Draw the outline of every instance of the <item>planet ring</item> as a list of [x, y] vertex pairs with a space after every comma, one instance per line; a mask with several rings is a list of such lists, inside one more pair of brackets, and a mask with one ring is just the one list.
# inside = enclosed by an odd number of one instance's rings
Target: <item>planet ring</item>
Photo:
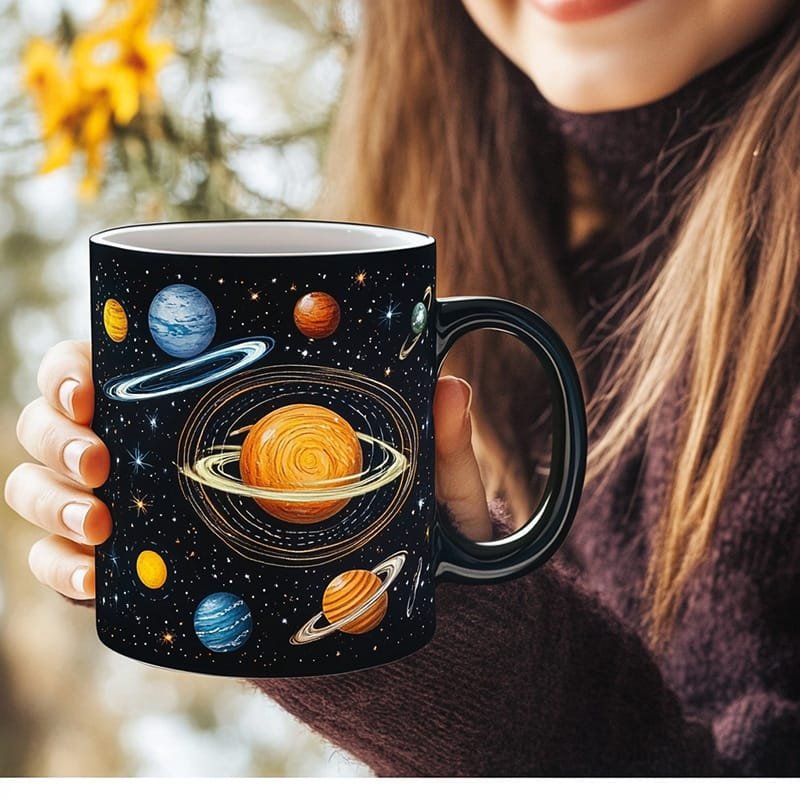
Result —
[[241, 451], [240, 445], [219, 445], [214, 448], [215, 452], [201, 458], [194, 465], [184, 465], [179, 468], [182, 474], [212, 489], [248, 497], [299, 503], [349, 499], [356, 496], [367, 494], [391, 483], [409, 466], [407, 457], [391, 445], [367, 434], [357, 433], [359, 440], [378, 446], [387, 454], [381, 462], [370, 469], [371, 476], [363, 472], [337, 478], [316, 480], [311, 488], [289, 489], [263, 487], [246, 484], [242, 480], [225, 472], [225, 467], [229, 464], [239, 463]]
[[413, 581], [413, 587], [408, 600], [406, 608], [406, 614], [409, 619], [413, 612], [420, 580], [423, 563], [422, 557], [420, 557]]
[[359, 618], [378, 602], [381, 596], [388, 590], [403, 568], [407, 555], [406, 551], [399, 551], [374, 567], [371, 571], [374, 575], [386, 574], [385, 578], [375, 592], [360, 606], [345, 617], [322, 628], [315, 627], [317, 622], [324, 617], [324, 613], [320, 612], [311, 619], [297, 632], [290, 639], [290, 644], [299, 645], [314, 642], [338, 630]]
[[163, 367], [109, 380], [102, 386], [105, 393], [111, 400], [130, 401], [157, 398], [166, 395], [195, 389], [238, 372], [261, 358], [273, 349], [275, 342], [270, 336], [237, 341], [204, 353], [199, 356]]
[[[408, 357], [420, 339], [425, 333], [427, 326], [427, 319], [426, 324], [420, 332], [409, 342], [409, 337], [407, 336], [401, 348], [398, 359], [403, 360]], [[427, 286], [422, 301], [425, 304], [427, 313], [430, 311], [432, 296], [432, 286]]]

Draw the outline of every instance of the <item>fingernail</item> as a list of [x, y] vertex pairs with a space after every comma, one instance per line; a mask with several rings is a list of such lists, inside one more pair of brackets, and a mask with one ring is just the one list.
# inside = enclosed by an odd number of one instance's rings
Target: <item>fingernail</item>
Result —
[[72, 587], [78, 592], [82, 594], [85, 593], [84, 583], [86, 575], [88, 572], [88, 567], [79, 567], [72, 573], [71, 580]]
[[76, 439], [69, 442], [64, 449], [63, 454], [63, 460], [68, 469], [76, 475], [80, 477], [80, 462], [83, 455], [91, 446], [91, 443], [81, 440]]
[[91, 508], [91, 504], [80, 502], [71, 502], [64, 506], [61, 514], [63, 522], [67, 528], [76, 533], [84, 534], [84, 528], [86, 516]]
[[460, 383], [465, 397], [465, 416], [468, 416], [470, 412], [472, 399], [472, 390], [471, 386], [468, 382], [464, 380], [459, 378]]
[[66, 378], [61, 384], [58, 391], [58, 395], [59, 401], [63, 409], [72, 417], [74, 417], [74, 409], [73, 407], [74, 393], [79, 384], [77, 380], [70, 378]]

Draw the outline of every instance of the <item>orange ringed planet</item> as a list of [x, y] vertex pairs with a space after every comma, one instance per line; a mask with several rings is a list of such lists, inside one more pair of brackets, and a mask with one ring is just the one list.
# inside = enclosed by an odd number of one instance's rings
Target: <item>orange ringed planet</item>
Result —
[[[243, 481], [249, 486], [291, 491], [335, 485], [341, 487], [356, 483], [362, 470], [362, 448], [357, 435], [348, 422], [335, 412], [325, 407], [307, 403], [294, 403], [274, 410], [263, 417], [251, 427], [242, 445], [240, 459], [240, 469]], [[347, 497], [332, 500], [314, 499], [298, 503], [255, 497], [256, 502], [269, 514], [284, 521], [299, 524], [315, 523], [328, 519], [346, 506], [349, 501]]]
[[[329, 583], [323, 595], [322, 604], [323, 613], [330, 623], [337, 623], [356, 612], [380, 589], [381, 581], [378, 576], [367, 570], [349, 570], [338, 575]], [[360, 634], [368, 632], [380, 624], [388, 608], [388, 596], [383, 592], [379, 601], [358, 615], [353, 621], [341, 626], [343, 633]]]

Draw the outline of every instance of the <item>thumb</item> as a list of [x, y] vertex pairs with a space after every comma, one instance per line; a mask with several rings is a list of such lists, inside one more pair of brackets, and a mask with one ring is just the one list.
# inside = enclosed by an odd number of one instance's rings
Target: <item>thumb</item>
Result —
[[472, 391], [470, 385], [465, 380], [452, 376], [442, 376], [437, 382], [433, 406], [436, 452], [436, 498], [439, 503], [446, 506], [460, 532], [472, 540], [490, 540], [492, 529], [484, 488], [472, 446], [470, 407]]

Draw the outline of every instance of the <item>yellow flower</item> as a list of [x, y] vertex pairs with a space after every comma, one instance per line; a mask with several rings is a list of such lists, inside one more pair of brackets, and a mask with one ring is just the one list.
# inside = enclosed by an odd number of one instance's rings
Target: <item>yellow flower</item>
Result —
[[57, 132], [46, 141], [47, 149], [39, 170], [42, 173], [50, 172], [60, 167], [67, 165], [71, 159], [76, 146], [75, 139], [70, 131], [65, 130]]
[[64, 119], [70, 117], [76, 112], [78, 105], [78, 94], [75, 87], [67, 78], [60, 60], [58, 51], [54, 45], [42, 39], [36, 38], [29, 43], [23, 56], [23, 82], [33, 95], [41, 117], [42, 134], [45, 139], [55, 134]]
[[82, 200], [89, 200], [95, 197], [99, 188], [100, 182], [100, 176], [104, 162], [104, 152], [101, 141], [93, 144], [87, 145], [86, 149], [87, 163], [86, 172], [82, 178], [79, 187], [79, 195]]
[[26, 47], [23, 58], [24, 73], [23, 78], [25, 85], [33, 92], [38, 100], [45, 94], [49, 92], [63, 80], [62, 70], [59, 61], [58, 51], [52, 43], [38, 37], [31, 40]]
[[85, 200], [91, 199], [96, 195], [104, 162], [104, 147], [111, 130], [111, 108], [109, 104], [98, 102], [85, 117], [82, 124], [80, 138], [81, 144], [86, 154], [86, 172], [79, 186], [80, 197]]
[[128, 16], [124, 19], [122, 24], [148, 24], [152, 22], [158, 9], [159, 0], [107, 0], [106, 5], [106, 11], [110, 10], [118, 6], [127, 7], [129, 11]]
[[99, 49], [102, 53], [103, 46], [118, 47], [118, 42], [98, 40], [94, 37], [78, 36], [73, 48], [75, 79], [84, 93], [104, 98], [110, 105], [116, 122], [121, 125], [127, 125], [139, 111], [139, 87], [134, 75], [120, 65], [117, 59], [104, 62], [96, 60], [95, 54]]
[[76, 38], [73, 49], [76, 72], [87, 91], [106, 92], [110, 100], [116, 122], [124, 126], [139, 112], [141, 96], [152, 98], [157, 97], [156, 75], [166, 59], [173, 53], [173, 46], [168, 42], [149, 42], [149, 30], [157, 3], [152, 0], [134, 0], [129, 15], [107, 29], [82, 34]]
[[[142, 98], [157, 98], [156, 74], [174, 49], [169, 42], [150, 42], [149, 30], [158, 7], [158, 0], [132, 0], [126, 4], [129, 13], [118, 21], [79, 34], [74, 40], [66, 66], [61, 63], [58, 49], [51, 43], [39, 38], [30, 41], [23, 56], [24, 83], [33, 96], [39, 111], [46, 154], [39, 171], [46, 172], [67, 164], [77, 149], [83, 151], [86, 159], [86, 172], [80, 186], [81, 196], [87, 198], [96, 194], [104, 162], [104, 146], [113, 133], [113, 124], [125, 126], [139, 113]], [[107, 10], [123, 4], [118, 0], [109, 0]]]

